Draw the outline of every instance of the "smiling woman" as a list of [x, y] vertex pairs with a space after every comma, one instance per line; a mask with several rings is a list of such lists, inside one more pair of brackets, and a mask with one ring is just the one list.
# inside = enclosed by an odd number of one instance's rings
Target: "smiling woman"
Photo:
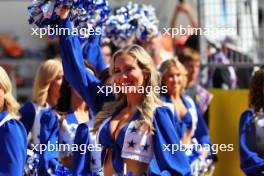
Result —
[[[150, 105], [154, 103], [161, 104], [157, 92], [156, 94], [154, 88], [158, 86], [158, 72], [156, 72], [154, 65], [150, 57], [143, 48], [136, 45], [132, 45], [118, 51], [114, 55], [111, 61], [110, 70], [115, 83], [119, 86], [132, 86], [137, 89], [140, 87], [151, 87], [152, 91], [150, 91], [151, 95], [147, 96], [146, 97], [146, 93], [142, 94], [135, 90], [135, 92], [129, 92], [129, 91], [125, 94], [119, 94], [117, 101], [112, 103], [106, 104], [102, 112], [101, 113], [107, 115], [112, 114], [116, 109], [112, 107], [117, 107], [126, 102], [130, 106], [133, 104], [138, 106], [144, 120], [145, 125], [147, 126], [149, 130], [153, 130], [152, 123], [152, 118], [154, 111], [153, 107]], [[97, 120], [95, 123], [95, 130], [97, 127]], [[145, 104], [141, 104], [142, 101]], [[127, 101], [130, 100], [131, 102]]]
[[[62, 64], [59, 58], [55, 59], [49, 59], [41, 63], [38, 67], [35, 78], [34, 82], [33, 91], [33, 102], [28, 102], [19, 110], [21, 117], [21, 121], [25, 127], [28, 134], [31, 133], [31, 138], [30, 143], [35, 145], [39, 144], [44, 140], [41, 136], [41, 131], [44, 125], [41, 121], [44, 112], [53, 107], [57, 104], [60, 94], [60, 88], [62, 83], [63, 73]], [[34, 167], [31, 166], [27, 168], [29, 169], [25, 169], [27, 174], [32, 174], [31, 171], [35, 172], [36, 171]], [[39, 161], [38, 151], [35, 151], [35, 155], [34, 160]], [[29, 164], [33, 159], [30, 157], [28, 157], [27, 162], [27, 167]]]
[[175, 130], [179, 130], [181, 144], [186, 145], [192, 144], [193, 145], [201, 144], [202, 148], [193, 150], [191, 153], [187, 151], [186, 154], [189, 160], [192, 170], [192, 174], [199, 172], [200, 174], [204, 174], [204, 166], [206, 166], [206, 172], [212, 172], [213, 168], [212, 161], [209, 154], [210, 150], [205, 150], [205, 145], [210, 146], [210, 141], [207, 127], [205, 123], [199, 108], [193, 100], [188, 96], [184, 95], [184, 90], [186, 86], [187, 80], [187, 72], [184, 66], [177, 59], [173, 58], [166, 61], [161, 65], [160, 71], [162, 75], [162, 84], [167, 86], [168, 90], [168, 93], [163, 95], [161, 98], [174, 114], [180, 125], [175, 126]]
[[40, 125], [39, 120], [40, 122], [41, 112], [45, 109], [47, 109], [56, 105], [59, 97], [60, 88], [61, 82], [62, 84], [63, 73], [61, 61], [58, 59], [48, 59], [40, 64], [36, 72], [33, 89], [33, 103], [29, 102], [24, 105], [19, 111], [21, 115], [21, 121], [24, 125], [28, 133], [31, 132], [32, 134], [32, 142], [37, 145], [39, 142]]
[[183, 93], [187, 83], [187, 71], [183, 65], [175, 58], [169, 60], [164, 62], [161, 66], [160, 71], [162, 74], [162, 85], [166, 85], [168, 90], [169, 95], [170, 94], [177, 93], [181, 94]]

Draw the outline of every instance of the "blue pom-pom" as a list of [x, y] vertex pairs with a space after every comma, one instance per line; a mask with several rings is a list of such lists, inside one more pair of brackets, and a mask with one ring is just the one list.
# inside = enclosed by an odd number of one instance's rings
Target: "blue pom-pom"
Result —
[[158, 36], [158, 21], [155, 13], [155, 9], [151, 6], [144, 5], [140, 6], [138, 4], [130, 2], [127, 6], [123, 6], [116, 10], [115, 14], [109, 17], [109, 18], [106, 22], [104, 29], [103, 37], [111, 39], [114, 44], [119, 47], [123, 47], [131, 42], [135, 40], [149, 40], [153, 37]]
[[25, 166], [24, 169], [24, 175], [34, 176], [37, 175], [38, 171], [39, 163], [39, 154], [31, 152], [28, 152], [28, 153]]
[[138, 27], [139, 25], [137, 32], [137, 38], [141, 40], [148, 40], [152, 38], [153, 37], [157, 36], [159, 32], [158, 28], [158, 24], [159, 22], [157, 18], [155, 13], [155, 9], [153, 6], [147, 5], [142, 5], [140, 13], [140, 17], [138, 21]]
[[61, 165], [58, 165], [55, 171], [54, 175], [59, 176], [72, 176], [72, 172], [67, 168]]
[[40, 28], [46, 28], [50, 25], [50, 28], [55, 28], [56, 24], [58, 24], [59, 18], [56, 11], [63, 6], [67, 6], [70, 10], [70, 19], [73, 23], [75, 28], [86, 28], [91, 27], [95, 28], [102, 25], [108, 18], [110, 14], [111, 8], [108, 4], [108, 0], [52, 0], [32, 0], [31, 4], [28, 8], [29, 20], [27, 21], [31, 24]]

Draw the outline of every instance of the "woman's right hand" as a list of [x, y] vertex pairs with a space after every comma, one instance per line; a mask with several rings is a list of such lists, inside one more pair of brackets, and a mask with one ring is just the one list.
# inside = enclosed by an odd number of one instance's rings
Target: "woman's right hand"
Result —
[[57, 14], [60, 18], [61, 19], [63, 20], [68, 18], [70, 12], [70, 8], [66, 6], [62, 6], [64, 7], [61, 7], [58, 9]]

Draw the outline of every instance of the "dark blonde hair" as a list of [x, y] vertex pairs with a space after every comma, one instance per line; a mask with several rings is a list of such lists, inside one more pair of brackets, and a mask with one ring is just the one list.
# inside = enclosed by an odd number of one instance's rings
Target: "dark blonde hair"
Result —
[[34, 82], [33, 91], [33, 99], [34, 103], [39, 106], [43, 106], [46, 104], [48, 97], [48, 92], [51, 84], [61, 72], [63, 72], [61, 60], [57, 58], [55, 59], [50, 59], [45, 61], [40, 64], [37, 70]]
[[[158, 80], [159, 74], [156, 69], [151, 57], [149, 55], [141, 46], [137, 45], [130, 45], [122, 49], [121, 49], [114, 54], [111, 60], [109, 71], [111, 76], [114, 74], [114, 64], [117, 57], [125, 54], [131, 56], [135, 58], [140, 68], [148, 73], [148, 79], [145, 86], [150, 86], [153, 90], [158, 84]], [[153, 124], [153, 120], [154, 112], [156, 108], [156, 105], [162, 105], [162, 104], [159, 98], [159, 94], [152, 90], [149, 96], [145, 95], [141, 104], [139, 105], [138, 110], [141, 114], [141, 120], [138, 122], [143, 125], [152, 133], [154, 129]], [[98, 113], [94, 123], [94, 132], [97, 131], [101, 123], [113, 113], [117, 109], [126, 103], [126, 94], [118, 94], [117, 100], [109, 103], [105, 103], [102, 110]]]
[[168, 60], [167, 60], [164, 62], [162, 64], [159, 70], [161, 74], [161, 85], [164, 85], [164, 77], [165, 75], [171, 67], [174, 67], [179, 70], [182, 76], [182, 79], [183, 83], [182, 87], [180, 91], [181, 95], [183, 93], [185, 88], [187, 84], [187, 71], [183, 64], [176, 58], [172, 58]]
[[19, 103], [17, 102], [12, 93], [12, 86], [11, 81], [6, 71], [0, 66], [0, 87], [4, 92], [4, 110], [5, 110], [11, 115], [18, 120], [19, 118], [18, 111], [20, 107]]

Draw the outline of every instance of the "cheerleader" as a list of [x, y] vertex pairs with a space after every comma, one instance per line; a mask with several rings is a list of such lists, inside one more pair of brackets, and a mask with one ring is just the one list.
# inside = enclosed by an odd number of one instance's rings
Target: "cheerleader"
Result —
[[[90, 150], [85, 151], [87, 152], [79, 151], [74, 151], [73, 154], [73, 175], [88, 175], [86, 176], [93, 175], [104, 175], [102, 168], [101, 159], [101, 146], [96, 140], [96, 136], [92, 131], [94, 123], [94, 118], [90, 118], [89, 122], [83, 123], [78, 126], [76, 133], [74, 144], [76, 144], [79, 146], [83, 145], [90, 146], [94, 147]], [[104, 84], [105, 85], [111, 86], [111, 79], [108, 68], [106, 68], [99, 76], [99, 78]]]
[[61, 91], [61, 95], [64, 95], [59, 98], [56, 110], [60, 115], [61, 120], [60, 118], [61, 123], [60, 125], [59, 142], [68, 146], [70, 147], [66, 148], [65, 147], [65, 151], [60, 151], [60, 157], [61, 163], [65, 166], [70, 169], [72, 169], [72, 158], [73, 154], [72, 149], [74, 142], [76, 131], [79, 124], [87, 122], [89, 120], [90, 114], [83, 100], [82, 99], [74, 89], [69, 86], [68, 82], [64, 79], [62, 84]]
[[26, 131], [22, 123], [18, 121], [18, 113], [19, 105], [12, 95], [12, 87], [11, 82], [5, 70], [0, 66], [0, 111], [1, 109], [0, 116], [0, 132], [1, 136], [0, 143], [0, 176], [13, 176], [22, 175], [24, 166], [26, 159], [27, 140], [26, 135]]
[[251, 79], [251, 84], [249, 94], [249, 108], [241, 115], [239, 129], [240, 156], [240, 166], [244, 173], [249, 176], [257, 176], [264, 175], [264, 146], [263, 129], [264, 116], [263, 112], [264, 104], [264, 66], [262, 66], [253, 76]]
[[[85, 166], [83, 162], [81, 162], [85, 156], [85, 151], [73, 150], [75, 144], [78, 146], [85, 145], [86, 136], [82, 135], [83, 133], [83, 127], [78, 127], [79, 124], [88, 122], [89, 120], [93, 118], [92, 112], [89, 112], [84, 102], [78, 93], [74, 89], [70, 87], [66, 80], [64, 80], [61, 86], [60, 93], [60, 97], [56, 106], [47, 110], [43, 111], [40, 121], [41, 125], [40, 136], [40, 143], [42, 144], [56, 146], [64, 145], [65, 147], [46, 151], [42, 151], [40, 155], [40, 164], [38, 169], [38, 173], [42, 175], [50, 175], [54, 174], [61, 175], [71, 175], [71, 169], [75, 173], [79, 173]], [[87, 137], [90, 139], [90, 136]], [[87, 141], [91, 142], [90, 140]], [[82, 173], [79, 174], [83, 175]]]
[[167, 87], [167, 94], [163, 95], [161, 98], [171, 110], [179, 121], [180, 126], [177, 126], [177, 129], [180, 134], [181, 139], [181, 143], [187, 146], [190, 144], [191, 147], [199, 144], [207, 149], [208, 150], [204, 150], [201, 146], [199, 151], [195, 148], [190, 148], [192, 152], [186, 149], [186, 154], [192, 167], [192, 169], [196, 167], [195, 164], [197, 160], [207, 158], [209, 152], [207, 147], [210, 146], [210, 141], [207, 127], [201, 114], [202, 114], [197, 107], [192, 99], [188, 96], [184, 95], [184, 89], [186, 85], [187, 79], [187, 72], [183, 65], [176, 59], [173, 58], [166, 61], [162, 64], [160, 70], [162, 78], [162, 85]]
[[[72, 170], [73, 175], [86, 175], [90, 174], [99, 173], [101, 168], [100, 156], [101, 152], [101, 148], [97, 146], [96, 150], [87, 151], [83, 151], [85, 148], [81, 150], [73, 150], [73, 146], [75, 145], [80, 147], [82, 145], [89, 146], [96, 146], [95, 139], [94, 135], [90, 134], [93, 123], [94, 116], [90, 109], [86, 105], [80, 96], [75, 90], [74, 88], [71, 88], [66, 80], [64, 80], [61, 89], [61, 96], [58, 102], [56, 109], [60, 114], [66, 111], [66, 114], [62, 114], [61, 124], [59, 137], [60, 143], [64, 144], [70, 147], [64, 151], [60, 151], [60, 160], [62, 165]], [[87, 68], [87, 69], [91, 74], [95, 74], [92, 70]], [[93, 162], [90, 160], [93, 159]], [[94, 160], [97, 159], [97, 162]]]
[[79, 125], [77, 129], [75, 138], [74, 143], [78, 146], [84, 145], [89, 147], [90, 145], [91, 147], [92, 148], [85, 151], [81, 151], [79, 150], [73, 152], [73, 161], [72, 159], [73, 165], [73, 175], [82, 175], [86, 176], [93, 175], [104, 175], [102, 170], [101, 159], [101, 146], [96, 140], [96, 136], [91, 132], [93, 128], [93, 124], [94, 122], [95, 121], [91, 120], [89, 122], [83, 123]]
[[[67, 123], [71, 117], [70, 115], [67, 120], [63, 117], [65, 116], [58, 113], [63, 112], [69, 110], [70, 102], [70, 95], [68, 90], [69, 88], [68, 84], [64, 81], [59, 88], [59, 97], [57, 101], [58, 103], [52, 107], [49, 108], [42, 111], [40, 118], [40, 130], [39, 139], [40, 145], [45, 147], [39, 147], [39, 164], [37, 168], [38, 172], [38, 175], [70, 175], [71, 173], [68, 168], [63, 165], [69, 166], [69, 159], [71, 146], [63, 151], [58, 147], [60, 143], [60, 134], [62, 134], [62, 140], [64, 144], [71, 144], [75, 136], [75, 132], [78, 125], [77, 119], [69, 124]], [[62, 123], [65, 126], [62, 129]], [[70, 132], [70, 128], [74, 128]], [[60, 152], [62, 153], [61, 158], [60, 157]], [[67, 135], [67, 140], [65, 139]]]
[[50, 59], [41, 63], [37, 70], [34, 82], [33, 91], [33, 102], [26, 103], [19, 111], [21, 115], [21, 121], [24, 125], [26, 129], [27, 133], [31, 132], [32, 142], [34, 144], [39, 144], [40, 124], [40, 118], [43, 110], [47, 109], [56, 105], [59, 97], [60, 86], [62, 82], [63, 72], [61, 61], [58, 59]]
[[62, 83], [63, 73], [62, 65], [60, 59], [50, 59], [42, 62], [39, 66], [37, 70], [34, 82], [33, 91], [33, 102], [26, 103], [19, 111], [21, 115], [21, 121], [24, 125], [28, 134], [31, 133], [31, 140], [29, 148], [28, 153], [27, 163], [25, 169], [25, 174], [31, 175], [35, 175], [38, 171], [39, 163], [39, 147], [41, 143], [40, 138], [41, 138], [40, 131], [42, 127], [41, 124], [41, 118], [44, 112], [57, 104], [60, 94], [60, 88]]
[[[70, 35], [62, 35], [60, 39], [65, 77], [69, 82], [78, 92], [93, 111], [98, 113], [94, 123], [94, 130], [98, 133], [98, 142], [103, 146], [102, 157], [103, 168], [105, 176], [116, 174], [126, 174], [131, 173], [136, 176], [141, 175], [148, 172], [148, 175], [190, 175], [190, 170], [189, 165], [186, 157], [184, 153], [178, 150], [173, 152], [171, 150], [165, 151], [164, 145], [171, 144], [179, 145], [179, 140], [173, 124], [174, 123], [173, 116], [170, 110], [162, 104], [154, 90], [154, 86], [158, 86], [158, 76], [151, 58], [142, 47], [135, 45], [129, 46], [117, 52], [113, 57], [110, 67], [110, 72], [113, 77], [115, 83], [119, 86], [124, 87], [128, 86], [143, 87], [150, 86], [152, 90], [149, 96], [143, 93], [138, 93], [136, 88], [135, 92], [127, 92], [120, 94], [114, 102], [114, 95], [105, 95], [106, 88], [96, 77], [85, 70], [80, 44], [77, 37]], [[67, 18], [68, 15], [64, 8], [60, 13], [61, 20], [60, 27], [72, 30], [70, 22]]]

